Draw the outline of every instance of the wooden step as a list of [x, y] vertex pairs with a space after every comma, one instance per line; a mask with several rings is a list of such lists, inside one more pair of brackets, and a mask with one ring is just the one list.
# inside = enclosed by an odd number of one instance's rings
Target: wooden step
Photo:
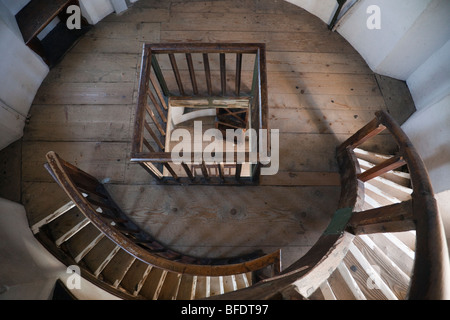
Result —
[[371, 264], [357, 247], [352, 243], [349, 248], [349, 251], [344, 261], [347, 266], [351, 271], [352, 276], [359, 285], [365, 297], [370, 300], [397, 300], [397, 297], [386, 284], [380, 276], [381, 269], [376, 265]]
[[196, 276], [184, 274], [185, 275], [182, 275], [180, 286], [178, 292], [177, 299], [180, 300], [193, 300], [195, 296], [197, 278]]
[[308, 299], [311, 300], [337, 300], [336, 296], [335, 295], [332, 290], [328, 281], [324, 281], [314, 293], [310, 295]]
[[152, 268], [151, 266], [144, 263], [136, 259], [132, 264], [123, 278], [120, 284], [120, 288], [128, 292], [132, 295], [136, 297], [139, 295], [142, 288]]
[[[357, 296], [352, 292], [357, 290], [349, 288], [348, 283], [340, 271], [336, 267], [336, 269], [330, 276], [327, 280], [330, 288], [337, 300], [357, 300]], [[345, 275], [348, 272], [344, 272]], [[343, 268], [341, 266], [341, 271]]]
[[[344, 262], [340, 263], [336, 270], [339, 273], [349, 289], [356, 300], [368, 300], [361, 289], [361, 287], [364, 288], [364, 286], [360, 286], [347, 266]], [[348, 253], [346, 257], [349, 255]]]
[[398, 299], [403, 300], [405, 299], [408, 291], [410, 279], [367, 235], [356, 236], [354, 240], [354, 244], [366, 259], [370, 265], [375, 266], [379, 269], [379, 274], [384, 283], [386, 284]]
[[112, 287], [117, 288], [136, 259], [124, 250], [120, 249], [112, 258], [110, 262], [106, 266], [101, 273], [103, 281], [111, 285]]
[[52, 221], [47, 225], [54, 240], [56, 246], [60, 246], [61, 244], [69, 239], [86, 226], [91, 222], [87, 219], [76, 207], [71, 209], [64, 214], [60, 216]]
[[178, 273], [168, 272], [166, 276], [165, 280], [161, 288], [161, 290], [158, 296], [158, 300], [176, 300], [180, 288], [181, 282], [182, 274]]
[[365, 187], [365, 192], [370, 192], [373, 196], [372, 195], [373, 198], [378, 200], [381, 204], [385, 205], [389, 205], [402, 202], [402, 201], [395, 197], [380, 189], [372, 184], [366, 182]]
[[75, 204], [71, 201], [68, 202], [44, 218], [37, 222], [32, 225], [31, 229], [34, 235], [35, 234], [37, 233], [41, 227], [51, 222], [59, 217], [68, 211], [74, 208]]
[[409, 277], [411, 277], [414, 261], [415, 256], [414, 252], [401, 241], [397, 238], [391, 234], [387, 233], [379, 233], [377, 234], [373, 234], [367, 235], [380, 249], [387, 257], [391, 260]]
[[150, 270], [150, 272], [147, 277], [145, 282], [140, 291], [140, 295], [146, 299], [153, 300], [157, 300], [161, 291], [163, 285], [166, 278], [168, 272], [164, 270], [155, 267]]
[[105, 267], [111, 261], [114, 256], [120, 249], [117, 245], [107, 238], [103, 237], [96, 246], [91, 249], [81, 261], [92, 273], [96, 277], [98, 277]]
[[393, 235], [403, 242], [406, 245], [413, 251], [415, 251], [416, 245], [416, 231], [414, 230], [409, 230], [411, 231], [397, 232], [391, 234]]
[[72, 237], [68, 239], [64, 245], [64, 249], [68, 252], [77, 263], [100, 241], [104, 236], [96, 227], [91, 224], [89, 224]]
[[329, 281], [325, 281], [319, 288], [320, 291], [324, 300], [337, 300], [337, 299], [332, 290], [328, 282]]
[[210, 277], [200, 276], [198, 276], [197, 279], [195, 293], [195, 299], [201, 299], [210, 297]]
[[411, 200], [412, 189], [403, 186], [384, 178], [380, 176], [364, 183], [369, 184], [377, 188], [387, 194], [401, 201]]
[[224, 294], [224, 288], [223, 277], [221, 276], [217, 277], [211, 277], [210, 282], [210, 296], [214, 296]]

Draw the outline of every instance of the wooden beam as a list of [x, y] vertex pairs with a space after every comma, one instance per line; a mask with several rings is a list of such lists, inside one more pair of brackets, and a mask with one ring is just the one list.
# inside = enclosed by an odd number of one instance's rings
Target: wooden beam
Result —
[[382, 232], [397, 232], [411, 230], [415, 230], [415, 225], [413, 220], [412, 205], [412, 200], [408, 200], [400, 203], [382, 207], [359, 212], [354, 212], [349, 222], [349, 226], [353, 234], [364, 234]]
[[406, 164], [406, 162], [403, 158], [402, 156], [394, 156], [371, 168], [362, 173], [358, 174], [358, 179], [364, 182], [365, 182], [379, 176], [392, 170], [394, 170]]
[[381, 132], [386, 128], [384, 125], [380, 124], [379, 120], [376, 118], [370, 122], [358, 131], [338, 147], [337, 151], [341, 153], [346, 147], [355, 148], [363, 143], [372, 137], [375, 136]]

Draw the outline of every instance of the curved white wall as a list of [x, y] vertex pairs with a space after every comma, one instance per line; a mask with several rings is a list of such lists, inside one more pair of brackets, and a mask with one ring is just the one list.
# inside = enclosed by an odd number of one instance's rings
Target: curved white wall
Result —
[[[450, 12], [450, 1], [446, 0], [359, 0], [337, 24], [336, 29], [361, 55], [373, 71], [379, 74], [406, 81], [418, 111], [402, 126], [414, 144], [427, 166], [435, 192], [450, 190], [450, 106], [450, 20], [447, 16]], [[332, 19], [337, 1], [285, 0], [307, 10], [327, 23]], [[380, 29], [368, 29], [367, 22], [372, 13], [367, 11], [368, 7], [376, 4], [380, 9]]]

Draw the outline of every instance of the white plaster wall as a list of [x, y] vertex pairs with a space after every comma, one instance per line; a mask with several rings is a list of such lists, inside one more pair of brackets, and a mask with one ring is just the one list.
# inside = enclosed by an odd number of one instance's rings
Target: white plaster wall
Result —
[[436, 194], [435, 197], [438, 205], [439, 211], [441, 215], [443, 220], [443, 224], [447, 240], [447, 245], [450, 255], [450, 246], [449, 248], [450, 240], [450, 190], [448, 190]]
[[435, 52], [419, 67], [408, 77], [407, 82], [409, 88], [417, 109], [422, 109], [442, 99], [445, 95], [450, 94], [450, 40], [448, 40], [440, 49]]
[[438, 193], [446, 190], [450, 190], [450, 92], [439, 101], [414, 113], [412, 117], [405, 122], [402, 127], [421, 156], [427, 168], [432, 184], [434, 191]]
[[[8, 200], [0, 198], [0, 255], [1, 259], [0, 268], [0, 300], [46, 300], [51, 298], [56, 280], [61, 279], [64, 283], [72, 275], [67, 272], [67, 268], [48, 252], [35, 238], [32, 234], [28, 224], [25, 210], [23, 206]], [[118, 298], [96, 287], [86, 280], [81, 279], [80, 289], [74, 289], [70, 291], [80, 300], [117, 300]]]
[[0, 254], [1, 258], [0, 271], [0, 282], [1, 290], [0, 299], [4, 300], [15, 299], [48, 299], [51, 295], [54, 284], [59, 275], [64, 273], [65, 267], [61, 264], [38, 243], [31, 234], [26, 217], [25, 211], [22, 205], [0, 198]]
[[329, 24], [331, 21], [338, 6], [337, 1], [335, 0], [323, 0], [319, 1], [315, 0], [286, 0], [286, 1], [302, 8], [311, 13], [319, 18], [327, 24]]
[[31, 1], [29, 0], [1, 0], [9, 10], [14, 16], [27, 4]]
[[[450, 1], [446, 0], [432, 0], [413, 22], [409, 29], [407, 29], [384, 59], [376, 68], [376, 72], [381, 74], [388, 75], [391, 73], [397, 78], [403, 80], [407, 80], [413, 72], [446, 43], [450, 38], [450, 25], [449, 21], [450, 5]], [[411, 22], [417, 13], [414, 11], [414, 15], [408, 18]], [[422, 9], [422, 5], [418, 8]]]
[[80, 0], [80, 5], [83, 15], [87, 19], [89, 23], [94, 25], [96, 24], [108, 15], [114, 12], [114, 8], [110, 0]]
[[[400, 48], [395, 51], [397, 45], [414, 24], [427, 7], [434, 0], [361, 0], [356, 3], [351, 12], [351, 14], [346, 16], [338, 25], [337, 30], [362, 56], [373, 71], [384, 75], [403, 80], [407, 79], [398, 76], [404, 71], [400, 69], [399, 63], [408, 55], [417, 53], [404, 51], [402, 52]], [[371, 5], [376, 5], [380, 7], [381, 13], [381, 29], [374, 29], [372, 30], [367, 28], [367, 19], [371, 16], [367, 12], [367, 8]], [[389, 65], [383, 63], [388, 57], [391, 61]]]
[[28, 48], [14, 26], [14, 16], [2, 5], [2, 13], [0, 16], [0, 51], [2, 54], [0, 61], [0, 90], [0, 149], [2, 149], [22, 136], [22, 132], [26, 117], [35, 95], [39, 87], [49, 71], [48, 67], [41, 58]]

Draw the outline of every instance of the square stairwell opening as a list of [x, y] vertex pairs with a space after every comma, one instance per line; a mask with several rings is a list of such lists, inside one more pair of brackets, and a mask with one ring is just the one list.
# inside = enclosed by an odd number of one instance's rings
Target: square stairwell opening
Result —
[[264, 44], [241, 44], [231, 43], [209, 44], [199, 43], [187, 44], [178, 43], [174, 44], [145, 44], [142, 55], [140, 83], [132, 149], [131, 161], [139, 164], [160, 183], [189, 184], [239, 184], [258, 185], [261, 164], [258, 157], [259, 143], [258, 129], [267, 129], [267, 87]]

